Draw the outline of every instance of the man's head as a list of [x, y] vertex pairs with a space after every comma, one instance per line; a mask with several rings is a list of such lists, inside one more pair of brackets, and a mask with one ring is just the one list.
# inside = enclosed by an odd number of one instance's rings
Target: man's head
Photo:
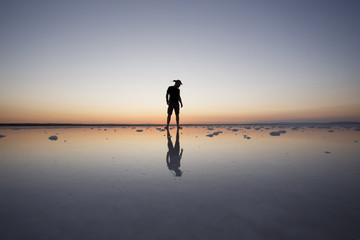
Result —
[[180, 87], [181, 84], [182, 86], [182, 82], [179, 80], [173, 80], [173, 82], [175, 82], [174, 86], [176, 87]]

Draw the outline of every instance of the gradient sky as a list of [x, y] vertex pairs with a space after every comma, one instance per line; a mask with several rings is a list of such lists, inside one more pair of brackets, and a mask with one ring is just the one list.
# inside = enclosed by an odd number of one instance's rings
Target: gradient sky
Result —
[[133, 1], [62, 1], [13, 0], [0, 2], [0, 123], [16, 122], [131, 123], [164, 123], [166, 118], [165, 92], [174, 79], [182, 79], [181, 91], [184, 107], [181, 111], [182, 123], [231, 123], [289, 121], [360, 121], [360, 1], [350, 1], [313, 0], [309, 1], [271, 0], [232, 1], [228, 0]]

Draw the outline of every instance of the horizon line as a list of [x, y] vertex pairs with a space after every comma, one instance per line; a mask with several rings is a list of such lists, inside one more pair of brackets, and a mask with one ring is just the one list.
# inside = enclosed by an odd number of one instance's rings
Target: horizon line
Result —
[[[280, 122], [262, 122], [232, 123], [191, 123], [179, 124], [182, 126], [201, 126], [220, 125], [224, 125], [228, 126], [233, 125], [290, 125], [288, 124], [294, 125], [298, 125], [331, 124], [360, 124], [360, 122], [356, 121], [342, 121], [320, 122], [306, 122], [286, 121], [282, 121], [284, 122], [278, 121]], [[0, 127], [13, 126], [35, 126], [33, 127], [40, 126], [96, 126], [121, 126], [119, 127], [126, 126], [164, 126], [167, 124], [149, 123], [141, 123], [137, 124], [133, 123], [0, 123]], [[170, 124], [170, 126], [176, 126], [176, 124]]]

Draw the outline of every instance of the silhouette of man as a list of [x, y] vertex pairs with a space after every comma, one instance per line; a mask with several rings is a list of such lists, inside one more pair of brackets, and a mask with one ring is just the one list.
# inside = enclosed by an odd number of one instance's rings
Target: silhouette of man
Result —
[[181, 107], [183, 107], [182, 98], [181, 100], [180, 94], [180, 90], [179, 88], [182, 83], [180, 80], [173, 80], [173, 82], [175, 82], [174, 86], [170, 86], [167, 90], [166, 95], [166, 100], [168, 107], [167, 114], [168, 112], [166, 129], [168, 129], [171, 118], [171, 117], [173, 110], [175, 111], [177, 127], [179, 128], [180, 127], [179, 122], [179, 102], [181, 105]]
[[183, 149], [182, 148], [180, 153], [179, 131], [179, 129], [177, 129], [175, 148], [173, 145], [170, 134], [169, 129], [167, 129], [168, 146], [168, 150], [166, 158], [168, 169], [175, 172], [175, 176], [180, 177], [181, 177], [182, 173], [183, 172], [179, 169], [180, 167], [180, 162], [182, 157], [183, 151]]

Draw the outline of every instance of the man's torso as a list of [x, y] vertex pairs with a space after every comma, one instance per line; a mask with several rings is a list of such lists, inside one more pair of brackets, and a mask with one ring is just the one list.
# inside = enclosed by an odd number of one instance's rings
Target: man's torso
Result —
[[176, 102], [176, 104], [179, 100], [180, 93], [180, 89], [177, 88], [173, 86], [170, 86], [167, 91], [168, 94], [170, 94], [170, 98], [169, 101], [172, 102]]

